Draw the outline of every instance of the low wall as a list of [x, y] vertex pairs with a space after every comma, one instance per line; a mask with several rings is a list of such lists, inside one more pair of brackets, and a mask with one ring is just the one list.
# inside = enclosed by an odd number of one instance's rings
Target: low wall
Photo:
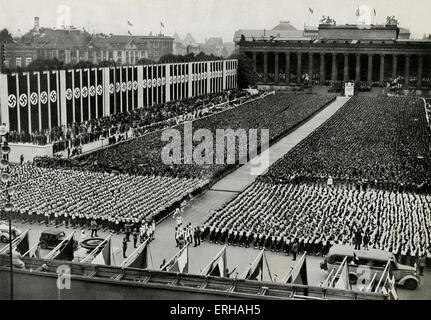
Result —
[[[59, 291], [57, 287], [57, 275], [52, 273], [32, 272], [15, 270], [14, 274], [14, 299], [19, 300], [55, 300], [59, 298], [67, 300], [156, 300], [205, 300], [214, 299], [221, 300], [225, 299], [232, 300], [236, 298], [220, 294], [212, 294], [208, 292], [199, 292], [198, 290], [184, 289], [167, 285], [147, 285], [143, 286], [140, 282], [134, 283], [133, 282], [125, 283], [119, 281], [106, 279], [103, 280], [85, 277], [72, 277], [70, 288]], [[0, 269], [0, 300], [5, 300], [9, 299], [10, 274], [8, 269]]]
[[33, 161], [33, 158], [37, 156], [53, 156], [53, 144], [43, 145], [35, 145], [27, 143], [9, 143], [11, 150], [9, 157], [9, 161], [13, 163], [20, 163], [20, 156], [23, 155], [24, 157], [24, 161]]

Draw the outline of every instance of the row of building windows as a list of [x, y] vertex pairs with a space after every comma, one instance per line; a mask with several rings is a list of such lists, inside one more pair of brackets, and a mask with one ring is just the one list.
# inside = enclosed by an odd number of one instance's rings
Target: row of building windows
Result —
[[[30, 57], [26, 57], [25, 59], [25, 63], [23, 66], [23, 61], [22, 57], [16, 57], [15, 60], [15, 67], [26, 67], [32, 62], [32, 58]], [[11, 64], [9, 59], [5, 59], [4, 64], [8, 69], [11, 65]]]

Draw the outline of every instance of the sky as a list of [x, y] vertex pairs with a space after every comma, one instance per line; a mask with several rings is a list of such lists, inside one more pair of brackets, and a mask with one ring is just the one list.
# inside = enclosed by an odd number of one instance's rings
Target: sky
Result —
[[[234, 31], [240, 29], [271, 29], [281, 21], [288, 21], [298, 29], [303, 29], [304, 23], [317, 26], [322, 15], [328, 15], [337, 21], [337, 24], [355, 24], [356, 20], [355, 11], [359, 5], [366, 5], [376, 12], [375, 23], [384, 23], [387, 16], [395, 16], [403, 27], [410, 28], [413, 36], [420, 37], [431, 32], [431, 0], [270, 0], [12, 0], [0, 0], [0, 28], [7, 28], [15, 36], [21, 35], [33, 27], [33, 18], [38, 15], [41, 27], [55, 27], [59, 21], [68, 21], [65, 8], [70, 8], [70, 20], [72, 25], [80, 29], [84, 28], [89, 31], [118, 34], [126, 34], [129, 29], [133, 35], [148, 35], [151, 31], [154, 35], [161, 31], [161, 21], [165, 26], [161, 33], [172, 36], [176, 31], [182, 39], [189, 31], [199, 43], [210, 37], [222, 37], [225, 42], [232, 42]], [[309, 8], [313, 10], [313, 15], [309, 14]], [[134, 26], [127, 26], [128, 20]]]

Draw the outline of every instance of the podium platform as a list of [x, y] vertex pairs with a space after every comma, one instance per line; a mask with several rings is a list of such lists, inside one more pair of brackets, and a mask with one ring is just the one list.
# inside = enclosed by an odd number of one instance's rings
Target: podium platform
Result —
[[48, 156], [53, 156], [53, 144], [41, 145], [36, 145], [29, 143], [9, 143], [11, 150], [9, 157], [9, 161], [12, 163], [20, 163], [20, 156], [23, 155], [24, 157], [24, 161], [32, 161], [34, 157], [47, 155]]

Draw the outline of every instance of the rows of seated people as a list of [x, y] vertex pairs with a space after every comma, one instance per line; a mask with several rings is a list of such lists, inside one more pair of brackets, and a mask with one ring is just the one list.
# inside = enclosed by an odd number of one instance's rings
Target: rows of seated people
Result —
[[353, 245], [355, 235], [358, 231], [367, 238], [369, 247], [391, 251], [401, 258], [426, 254], [431, 256], [431, 196], [412, 193], [372, 189], [358, 190], [353, 187], [333, 185], [329, 187], [321, 183], [285, 184], [270, 184], [262, 182], [256, 182], [219, 211], [213, 212], [204, 225], [203, 237], [213, 242], [255, 247], [278, 251], [290, 252], [293, 241], [298, 241], [300, 249], [310, 253], [325, 254], [333, 244]]

